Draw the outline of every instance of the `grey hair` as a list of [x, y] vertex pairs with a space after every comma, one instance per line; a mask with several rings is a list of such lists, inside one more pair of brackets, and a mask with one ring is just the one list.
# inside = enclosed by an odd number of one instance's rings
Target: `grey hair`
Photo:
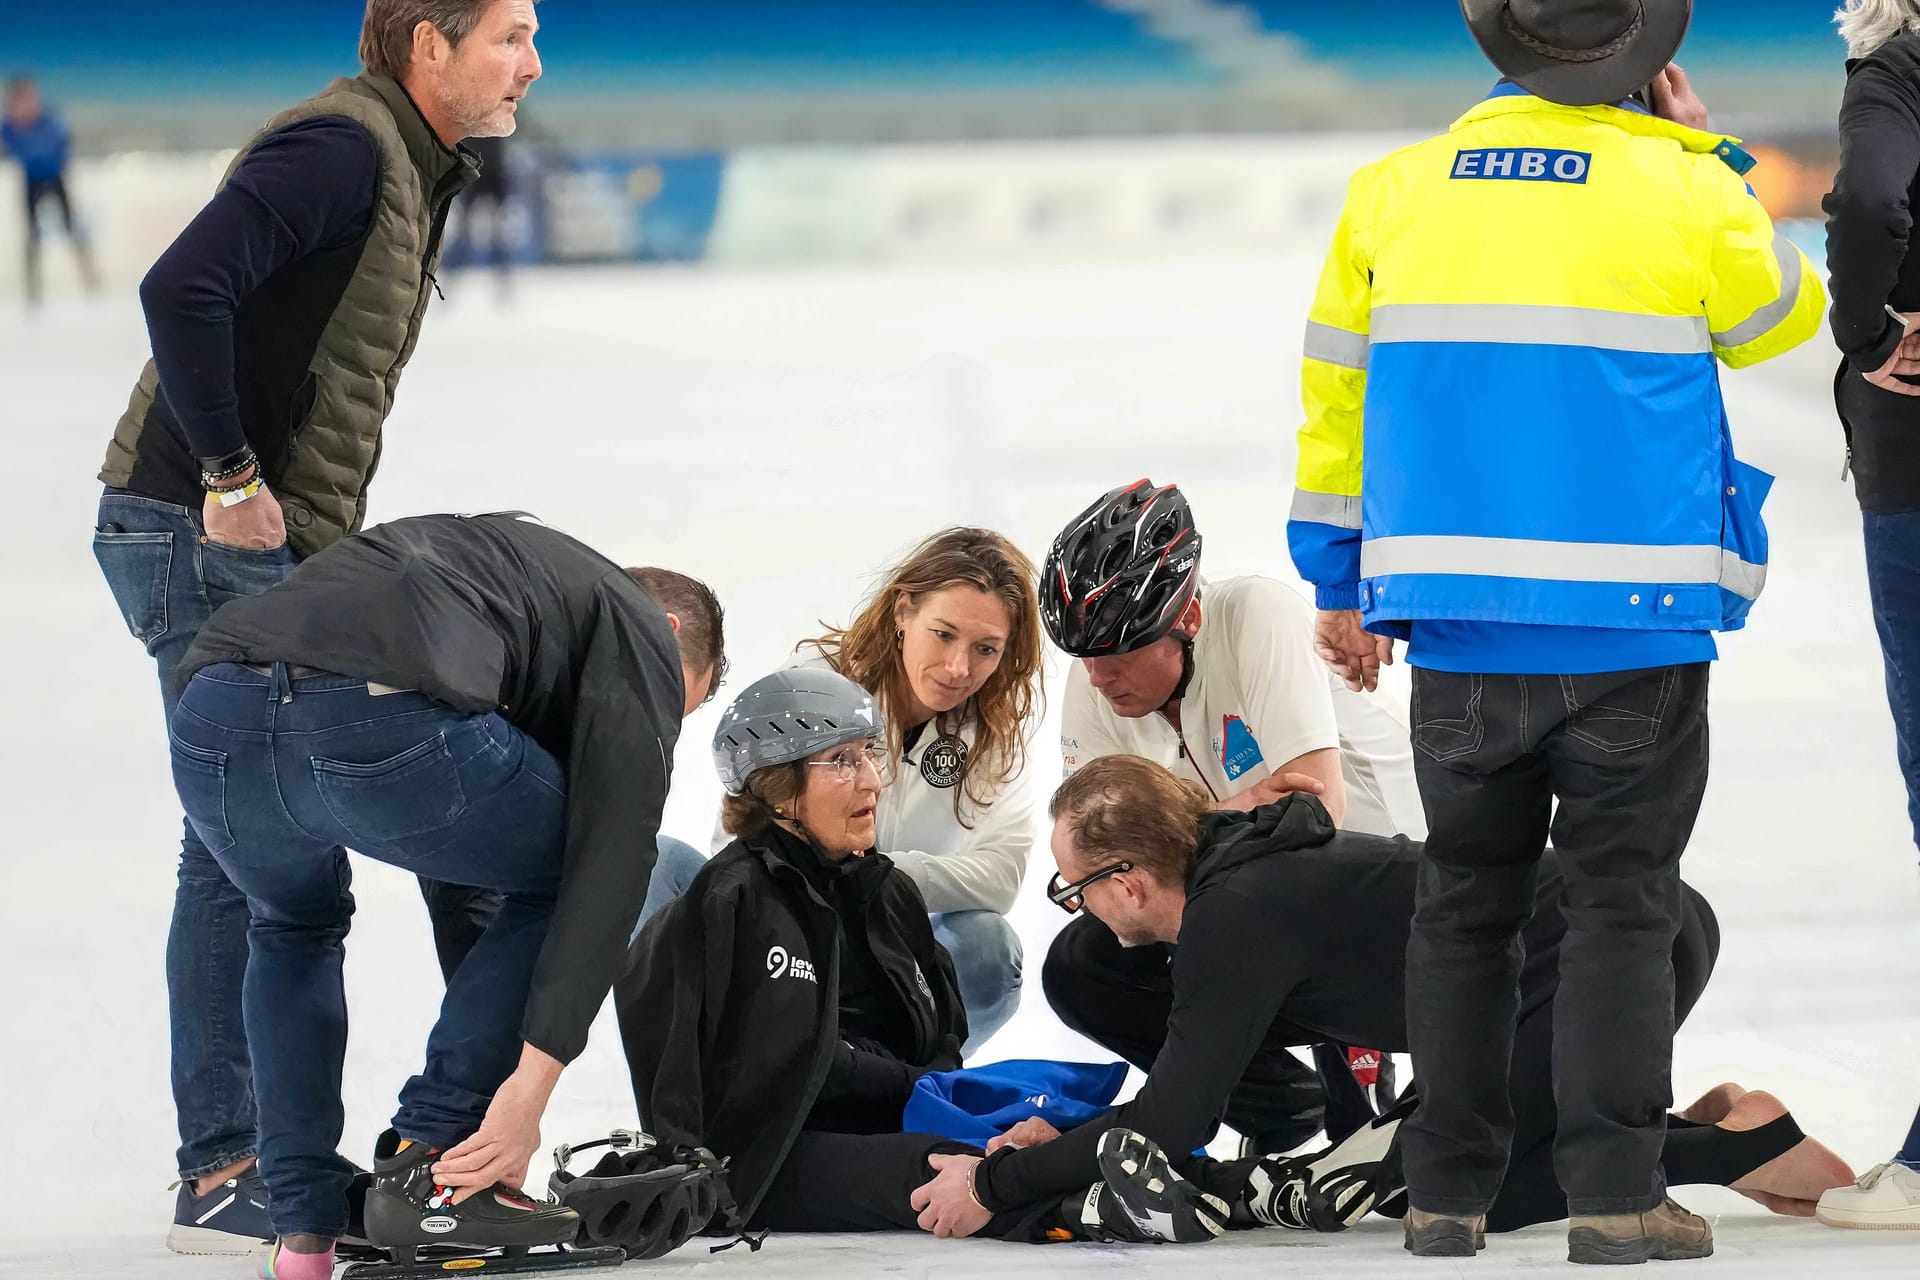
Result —
[[1870, 56], [1903, 31], [1920, 31], [1920, 0], [1845, 0], [1844, 6], [1835, 13], [1834, 20], [1848, 45], [1849, 57], [1860, 58]]

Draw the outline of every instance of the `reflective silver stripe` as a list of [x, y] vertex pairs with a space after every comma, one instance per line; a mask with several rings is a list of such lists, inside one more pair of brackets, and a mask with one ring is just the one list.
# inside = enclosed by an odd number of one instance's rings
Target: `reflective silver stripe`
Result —
[[1757, 597], [1765, 583], [1766, 567], [1749, 563], [1721, 547], [1706, 545], [1663, 546], [1561, 542], [1455, 536], [1403, 536], [1368, 540], [1362, 548], [1362, 578], [1404, 574], [1441, 574], [1583, 582], [1659, 585], [1718, 584], [1749, 600]]
[[1712, 351], [1706, 321], [1702, 316], [1652, 316], [1585, 308], [1510, 304], [1401, 304], [1376, 307], [1372, 313], [1372, 340], [1375, 344], [1405, 342], [1458, 343], [1474, 342], [1553, 346], [1572, 346], [1655, 354], [1700, 354]]
[[1721, 574], [1718, 582], [1722, 587], [1748, 600], [1757, 599], [1764, 589], [1767, 576], [1767, 566], [1763, 564], [1756, 565], [1745, 561], [1732, 551], [1723, 549]]
[[1370, 347], [1367, 335], [1309, 321], [1306, 330], [1304, 348], [1305, 358], [1347, 368], [1362, 370], [1367, 368]]
[[1362, 528], [1361, 498], [1317, 493], [1296, 488], [1289, 516], [1290, 520], [1303, 521], [1356, 530]]
[[1724, 348], [1733, 348], [1745, 345], [1765, 336], [1787, 319], [1798, 304], [1802, 283], [1802, 258], [1797, 246], [1783, 234], [1776, 234], [1773, 249], [1781, 273], [1781, 290], [1777, 297], [1757, 310], [1745, 320], [1730, 329], [1712, 334], [1714, 342]]

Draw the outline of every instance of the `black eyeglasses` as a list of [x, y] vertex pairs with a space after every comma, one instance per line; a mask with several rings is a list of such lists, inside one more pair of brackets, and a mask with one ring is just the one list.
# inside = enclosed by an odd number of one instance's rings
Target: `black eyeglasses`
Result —
[[1070, 914], [1079, 912], [1084, 904], [1084, 891], [1091, 885], [1103, 879], [1119, 873], [1131, 871], [1134, 864], [1123, 861], [1108, 865], [1071, 884], [1063, 883], [1058, 871], [1050, 879], [1047, 889], [1047, 895], [1052, 902]]

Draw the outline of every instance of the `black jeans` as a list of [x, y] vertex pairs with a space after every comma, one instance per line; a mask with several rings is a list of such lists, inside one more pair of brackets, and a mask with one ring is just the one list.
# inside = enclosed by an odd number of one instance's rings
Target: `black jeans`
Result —
[[1562, 865], [1564, 929], [1552, 1026], [1552, 1067], [1557, 1113], [1553, 1163], [1573, 1216], [1644, 1212], [1661, 1202], [1675, 1009], [1673, 948], [1683, 913], [1679, 865], [1703, 797], [1708, 768], [1707, 665], [1564, 677], [1414, 672], [1413, 713], [1416, 774], [1429, 824], [1407, 961], [1408, 1028], [1422, 1102], [1401, 1135], [1411, 1203], [1423, 1211], [1475, 1216], [1488, 1212], [1500, 1190], [1516, 1131], [1508, 1078], [1520, 1005], [1521, 933], [1533, 913], [1539, 860], [1550, 835]]
[[[1555, 1142], [1559, 1121], [1553, 1076], [1555, 1000], [1550, 999], [1523, 1007], [1515, 1036], [1509, 1090], [1514, 1118], [1511, 1157], [1498, 1195], [1488, 1213], [1489, 1230], [1507, 1231], [1542, 1222], [1556, 1221], [1568, 1216], [1567, 1197], [1555, 1170]], [[1682, 886], [1681, 924], [1673, 952], [1674, 1026], [1683, 1023], [1705, 990], [1717, 960], [1720, 943], [1718, 922], [1706, 900], [1689, 886]], [[1699, 1182], [1723, 1183], [1751, 1171], [1751, 1167], [1732, 1168], [1725, 1177], [1703, 1174], [1701, 1164], [1716, 1165], [1714, 1146], [1726, 1133], [1712, 1128], [1697, 1131], [1676, 1128], [1664, 1118], [1660, 1163], [1668, 1182], [1677, 1185]]]
[[[1151, 1069], [1165, 1042], [1172, 1006], [1171, 947], [1159, 944], [1124, 949], [1104, 923], [1084, 912], [1056, 936], [1043, 968], [1043, 986], [1049, 1003], [1064, 1025], [1109, 1049], [1144, 1071]], [[1266, 1151], [1289, 1151], [1325, 1128], [1330, 1140], [1338, 1141], [1373, 1120], [1376, 1111], [1348, 1066], [1345, 1050], [1331, 1046], [1314, 1046], [1318, 1072], [1302, 1063], [1290, 1050], [1291, 1037], [1272, 1031], [1229, 1097], [1222, 1120]]]

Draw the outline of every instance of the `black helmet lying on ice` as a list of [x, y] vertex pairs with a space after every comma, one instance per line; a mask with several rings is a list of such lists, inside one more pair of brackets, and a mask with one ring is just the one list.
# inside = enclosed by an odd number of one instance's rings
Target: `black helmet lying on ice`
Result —
[[1090, 657], [1127, 653], [1155, 642], [1170, 632], [1198, 587], [1201, 543], [1187, 501], [1176, 486], [1155, 487], [1145, 478], [1131, 486], [1113, 490], [1076, 517], [1053, 542], [1043, 568], [1039, 594], [1043, 621], [1054, 643], [1073, 656]]
[[[726, 1192], [721, 1161], [703, 1148], [661, 1148], [650, 1135], [616, 1129], [609, 1138], [556, 1148], [549, 1190], [555, 1202], [580, 1214], [578, 1243], [583, 1246], [619, 1246], [630, 1259], [655, 1259], [675, 1250], [708, 1225]], [[591, 1169], [576, 1175], [568, 1170], [574, 1153], [603, 1146], [612, 1148]]]
[[1690, 23], [1694, 0], [1460, 0], [1462, 12], [1484, 54], [1504, 76], [1535, 96], [1561, 104], [1581, 106], [1617, 103], [1644, 88], [1666, 67], [1680, 47]]

